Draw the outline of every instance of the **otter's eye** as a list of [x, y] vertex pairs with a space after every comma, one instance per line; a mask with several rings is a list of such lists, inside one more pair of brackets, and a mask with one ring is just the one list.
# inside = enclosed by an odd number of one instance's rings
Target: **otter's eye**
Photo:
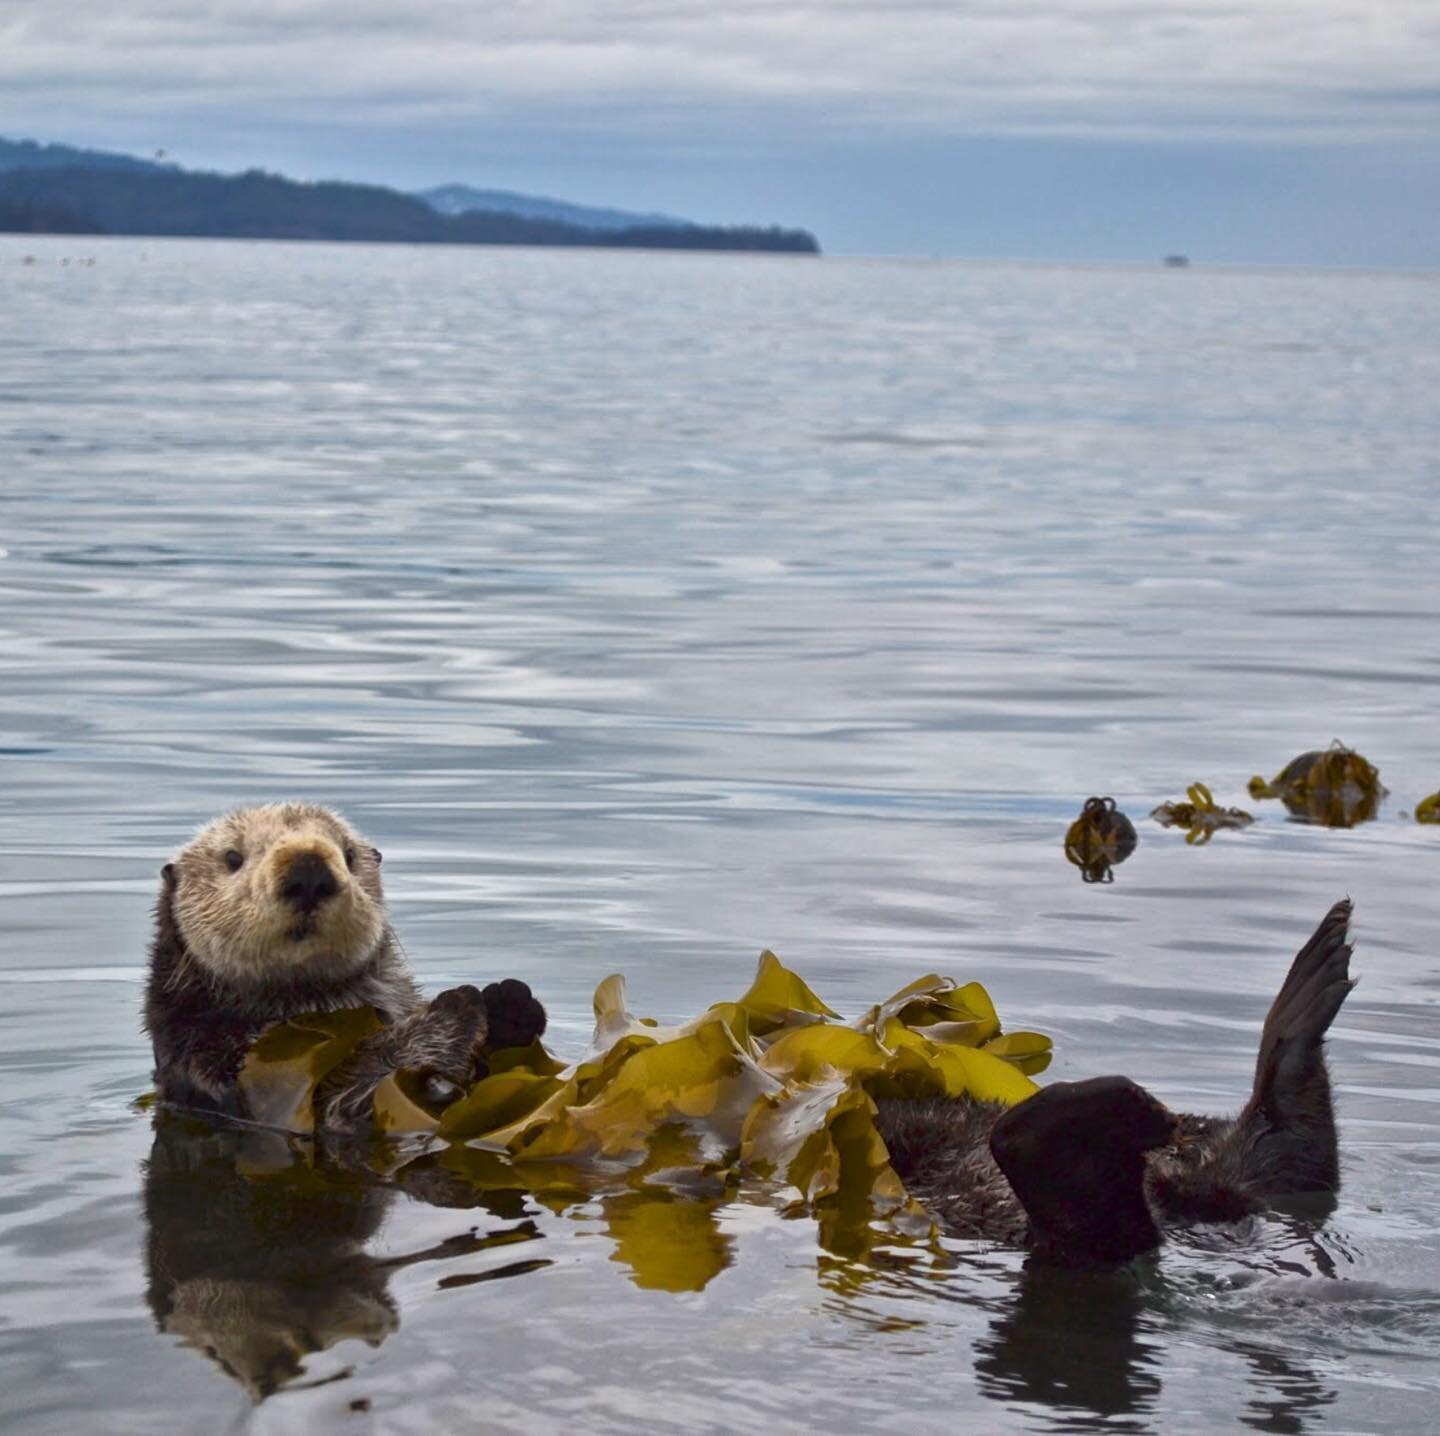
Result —
[[243, 854], [237, 850], [231, 849], [226, 852], [224, 860], [228, 869], [232, 872], [236, 872], [243, 866], [244, 860]]
[[356, 859], [356, 852], [353, 846], [347, 846], [344, 850], [343, 856], [348, 869], [354, 870]]

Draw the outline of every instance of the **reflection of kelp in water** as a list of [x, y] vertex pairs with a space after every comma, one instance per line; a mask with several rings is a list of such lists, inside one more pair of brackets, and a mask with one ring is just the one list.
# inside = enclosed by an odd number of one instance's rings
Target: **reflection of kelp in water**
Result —
[[595, 1203], [615, 1248], [611, 1259], [627, 1268], [634, 1285], [648, 1290], [698, 1291], [730, 1264], [732, 1240], [721, 1232], [716, 1214], [738, 1191], [733, 1172], [706, 1160], [695, 1140], [675, 1124], [654, 1131], [642, 1160], [631, 1164], [512, 1160], [502, 1153], [459, 1143], [434, 1151], [396, 1173], [410, 1191], [418, 1169], [440, 1175], [440, 1185], [457, 1183], [489, 1195], [527, 1193], [535, 1202], [560, 1216], [590, 1210]]
[[1254, 824], [1253, 816], [1237, 808], [1221, 808], [1205, 784], [1197, 782], [1188, 787], [1185, 801], [1163, 803], [1152, 810], [1149, 817], [1166, 827], [1182, 827], [1186, 829], [1186, 843], [1192, 845], [1202, 845], [1209, 842], [1214, 833], [1221, 829], [1240, 829]]
[[1091, 797], [1085, 802], [1081, 814], [1068, 828], [1064, 842], [1065, 855], [1070, 862], [1080, 868], [1083, 881], [1091, 883], [1113, 881], [1113, 867], [1126, 860], [1135, 849], [1138, 839], [1133, 824], [1110, 797]]
[[614, 1261], [628, 1267], [637, 1287], [676, 1292], [700, 1290], [731, 1263], [731, 1239], [720, 1232], [716, 1214], [724, 1198], [676, 1194], [662, 1186], [650, 1186], [601, 1199], [607, 1230], [615, 1242]]
[[1329, 749], [1307, 752], [1292, 760], [1269, 784], [1258, 774], [1249, 781], [1249, 792], [1255, 799], [1280, 798], [1293, 818], [1319, 825], [1346, 828], [1374, 819], [1387, 790], [1380, 782], [1378, 769], [1361, 755], [1336, 739]]

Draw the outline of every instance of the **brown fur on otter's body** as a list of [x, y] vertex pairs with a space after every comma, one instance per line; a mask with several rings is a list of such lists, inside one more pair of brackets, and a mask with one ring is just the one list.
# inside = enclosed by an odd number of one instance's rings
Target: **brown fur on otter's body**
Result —
[[1173, 1114], [1136, 1084], [1120, 1076], [1052, 1084], [1014, 1108], [968, 1100], [880, 1102], [879, 1127], [896, 1170], [909, 1189], [952, 1235], [1027, 1245], [1043, 1259], [1074, 1266], [1122, 1261], [1158, 1246], [1166, 1223], [1235, 1220], [1263, 1208], [1267, 1199], [1339, 1190], [1338, 1149], [1323, 1039], [1350, 990], [1348, 927], [1352, 904], [1347, 900], [1335, 904], [1295, 959], [1264, 1024], [1251, 1099], [1235, 1120]]
[[545, 1014], [523, 983], [508, 981], [486, 987], [459, 986], [426, 1003], [395, 941], [385, 915], [378, 852], [332, 811], [314, 804], [279, 804], [239, 810], [210, 822], [162, 871], [146, 996], [145, 1025], [154, 1043], [158, 1097], [169, 1104], [248, 1116], [238, 1079], [249, 1046], [266, 1028], [302, 1014], [370, 1005], [386, 1026], [325, 1080], [316, 1096], [317, 1123], [331, 1130], [354, 1130], [368, 1123], [372, 1091], [391, 1071], [413, 1068], [463, 1087], [471, 1078], [482, 1046], [519, 1045], [544, 1031]]

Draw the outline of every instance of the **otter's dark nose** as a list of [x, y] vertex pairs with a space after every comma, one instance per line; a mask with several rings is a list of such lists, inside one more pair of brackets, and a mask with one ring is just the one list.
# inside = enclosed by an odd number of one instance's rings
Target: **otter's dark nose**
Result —
[[291, 861], [280, 890], [283, 900], [302, 913], [308, 914], [337, 893], [338, 885], [331, 869], [323, 858], [311, 852], [297, 854]]

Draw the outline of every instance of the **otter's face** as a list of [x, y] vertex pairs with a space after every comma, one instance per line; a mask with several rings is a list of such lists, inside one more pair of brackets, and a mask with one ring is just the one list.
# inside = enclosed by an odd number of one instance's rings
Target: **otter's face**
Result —
[[291, 980], [334, 981], [359, 969], [373, 956], [386, 932], [378, 853], [333, 812], [315, 805], [283, 804], [241, 810], [213, 821], [163, 870], [171, 911], [187, 950], [203, 968], [236, 985], [270, 985]]

